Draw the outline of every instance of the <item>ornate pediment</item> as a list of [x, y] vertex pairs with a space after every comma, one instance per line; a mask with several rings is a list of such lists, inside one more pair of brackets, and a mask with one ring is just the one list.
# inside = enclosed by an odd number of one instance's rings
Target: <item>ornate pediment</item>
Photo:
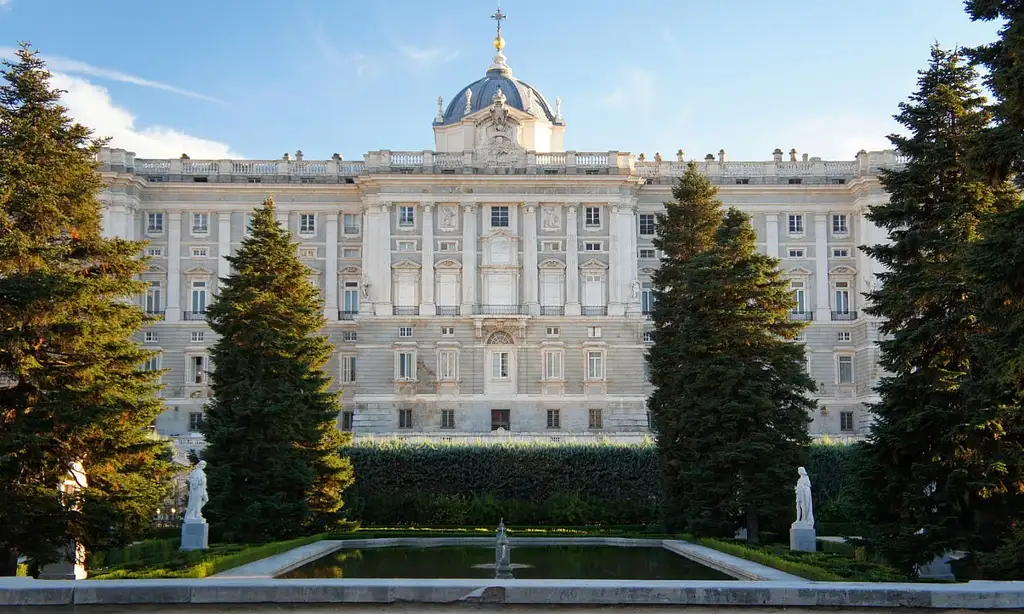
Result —
[[463, 265], [459, 261], [451, 259], [445, 259], [435, 263], [434, 268], [437, 269], [461, 269]]
[[418, 270], [422, 268], [420, 264], [409, 259], [405, 259], [392, 264], [392, 269], [401, 270]]
[[812, 273], [811, 271], [802, 267], [795, 267], [785, 271], [786, 275], [792, 277], [810, 276]]
[[830, 275], [841, 275], [851, 276], [856, 274], [856, 270], [851, 267], [847, 266], [840, 265], [832, 268], [829, 272]]
[[357, 275], [361, 274], [361, 269], [357, 266], [347, 266], [341, 269], [340, 274], [347, 275]]
[[538, 267], [542, 269], [554, 270], [564, 270], [566, 267], [565, 263], [557, 259], [549, 258], [539, 263]]
[[161, 265], [155, 264], [149, 264], [144, 271], [143, 274], [167, 274], [167, 269]]
[[608, 265], [595, 259], [591, 259], [581, 264], [579, 268], [584, 269], [600, 269], [605, 270], [609, 268]]
[[644, 267], [639, 269], [639, 273], [649, 276], [653, 275], [657, 270], [657, 269], [649, 267]]
[[510, 241], [517, 242], [519, 241], [519, 237], [502, 228], [498, 229], [495, 229], [486, 235], [481, 237], [481, 240], [486, 241], [492, 241], [498, 239], [506, 239]]
[[215, 272], [200, 265], [186, 270], [184, 272], [186, 276], [193, 276], [197, 277], [206, 276], [213, 276]]

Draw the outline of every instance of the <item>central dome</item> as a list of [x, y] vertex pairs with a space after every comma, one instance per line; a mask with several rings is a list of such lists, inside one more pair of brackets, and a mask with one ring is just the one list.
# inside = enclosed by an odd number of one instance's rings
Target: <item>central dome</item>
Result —
[[[504, 63], [504, 58], [500, 52], [495, 57], [495, 62], [489, 69], [484, 77], [461, 89], [451, 100], [445, 111], [441, 121], [435, 121], [435, 125], [446, 125], [460, 122], [464, 116], [489, 107], [499, 89], [506, 98], [506, 105], [545, 119], [552, 124], [559, 124], [563, 121], [553, 113], [549, 104], [538, 90], [527, 83], [512, 76], [511, 70]], [[468, 114], [466, 110], [466, 91], [470, 92], [470, 105]]]

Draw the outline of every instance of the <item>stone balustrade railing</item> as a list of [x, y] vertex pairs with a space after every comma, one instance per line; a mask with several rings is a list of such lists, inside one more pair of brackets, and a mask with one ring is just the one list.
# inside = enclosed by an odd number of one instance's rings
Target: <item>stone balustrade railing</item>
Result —
[[[154, 181], [243, 183], [256, 181], [269, 183], [351, 183], [355, 177], [379, 173], [426, 174], [438, 173], [507, 174], [509, 166], [522, 170], [519, 174], [584, 174], [640, 176], [650, 183], [670, 183], [684, 173], [689, 161], [649, 160], [624, 152], [527, 152], [510, 165], [497, 167], [474, 152], [393, 151], [385, 150], [368, 152], [361, 161], [284, 159], [278, 160], [209, 160], [136, 158], [134, 153], [121, 149], [103, 148], [97, 157], [103, 171], [132, 173]], [[892, 150], [861, 152], [852, 161], [827, 161], [816, 158], [802, 160], [728, 161], [717, 159], [696, 161], [699, 170], [718, 184], [839, 184], [859, 177], [873, 175], [880, 169], [895, 169], [905, 164], [905, 157]]]

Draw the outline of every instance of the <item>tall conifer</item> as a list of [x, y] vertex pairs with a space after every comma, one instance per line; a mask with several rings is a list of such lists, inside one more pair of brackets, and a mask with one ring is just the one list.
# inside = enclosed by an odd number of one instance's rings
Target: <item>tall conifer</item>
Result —
[[654, 392], [648, 401], [663, 467], [666, 498], [665, 520], [670, 530], [684, 529], [698, 534], [731, 536], [738, 523], [746, 524], [749, 539], [756, 542], [762, 519], [777, 522], [791, 515], [792, 493], [778, 485], [792, 483], [808, 438], [806, 427], [815, 404], [805, 396], [814, 386], [806, 372], [803, 344], [792, 343], [806, 324], [788, 319], [793, 301], [777, 267], [778, 261], [756, 252], [756, 236], [746, 215], [732, 208], [724, 214], [716, 190], [692, 163], [673, 190], [674, 200], [658, 218], [658, 235], [654, 243], [664, 254], [661, 267], [654, 276], [655, 295], [653, 345], [648, 356]]
[[254, 214], [250, 236], [229, 260], [235, 272], [223, 279], [216, 301], [208, 308], [207, 320], [219, 337], [212, 350], [212, 399], [202, 428], [208, 444], [203, 456], [208, 463], [210, 501], [204, 511], [229, 540], [258, 541], [286, 538], [330, 528], [339, 522], [343, 490], [353, 481], [351, 464], [338, 451], [352, 436], [336, 429], [340, 393], [327, 391], [332, 381], [323, 370], [334, 349], [321, 331], [324, 324], [322, 301], [307, 277], [311, 271], [297, 258], [296, 245], [275, 220], [273, 201], [269, 199]]
[[888, 232], [891, 243], [861, 248], [887, 268], [879, 277], [884, 286], [870, 294], [869, 314], [882, 316], [881, 364], [888, 373], [876, 387], [881, 400], [871, 408], [876, 418], [864, 450], [868, 453], [862, 471], [870, 518], [878, 527], [877, 544], [892, 562], [908, 569], [950, 549], [985, 548], [992, 511], [991, 488], [1000, 488], [1000, 471], [987, 452], [1001, 435], [989, 412], [971, 400], [971, 388], [991, 366], [972, 346], [979, 329], [971, 298], [972, 286], [963, 261], [971, 242], [976, 239], [979, 219], [996, 208], [998, 201], [982, 175], [963, 164], [989, 120], [973, 69], [960, 51], [949, 52], [935, 46], [928, 67], [919, 73], [918, 89], [895, 117], [908, 135], [890, 135], [891, 142], [909, 160], [903, 169], [883, 172], [879, 179], [889, 195], [888, 203], [871, 207], [867, 218]]
[[[136, 277], [146, 265], [136, 257], [143, 243], [101, 237], [101, 203], [96, 199], [103, 183], [96, 171], [95, 157], [102, 143], [86, 128], [73, 122], [58, 102], [61, 92], [49, 86], [50, 75], [36, 52], [22, 44], [13, 63], [5, 62], [0, 90], [0, 575], [13, 575], [17, 556], [26, 555], [40, 564], [55, 561], [72, 538], [92, 549], [122, 544], [143, 534], [158, 506], [169, 493], [170, 466], [168, 448], [147, 431], [163, 407], [156, 395], [159, 373], [142, 371], [140, 366], [154, 354], [137, 346], [132, 337], [143, 323], [143, 312], [125, 298], [145, 291]], [[85, 470], [88, 486], [72, 496], [60, 497], [57, 487], [71, 476], [77, 462]]]

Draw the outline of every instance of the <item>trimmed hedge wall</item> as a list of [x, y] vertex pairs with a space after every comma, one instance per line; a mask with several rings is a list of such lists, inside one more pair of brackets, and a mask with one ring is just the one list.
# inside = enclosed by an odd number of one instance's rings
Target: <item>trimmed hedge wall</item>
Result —
[[[499, 517], [514, 525], [638, 525], [659, 523], [660, 477], [656, 448], [652, 445], [582, 444], [406, 444], [398, 441], [361, 442], [341, 450], [354, 464], [356, 482], [344, 495], [349, 518], [367, 525], [492, 525]], [[855, 520], [845, 512], [844, 500], [848, 499], [851, 480], [845, 474], [852, 466], [853, 446], [833, 444], [811, 446], [807, 468], [815, 485], [816, 518], [828, 523], [847, 523]]]

